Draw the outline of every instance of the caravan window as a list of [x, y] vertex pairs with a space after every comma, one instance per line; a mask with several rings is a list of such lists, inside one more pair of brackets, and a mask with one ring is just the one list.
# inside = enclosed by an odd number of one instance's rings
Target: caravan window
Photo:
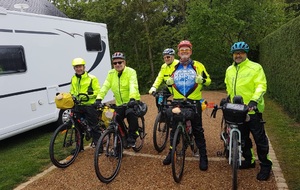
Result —
[[85, 33], [85, 37], [86, 47], [87, 51], [102, 51], [101, 37], [99, 33], [93, 33], [87, 32]]
[[17, 73], [24, 72], [27, 70], [25, 61], [24, 50], [22, 46], [0, 46], [0, 75], [5, 74]]

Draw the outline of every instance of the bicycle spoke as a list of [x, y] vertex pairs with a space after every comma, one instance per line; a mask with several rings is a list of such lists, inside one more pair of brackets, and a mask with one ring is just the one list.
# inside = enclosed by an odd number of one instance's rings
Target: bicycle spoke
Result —
[[63, 168], [67, 167], [73, 163], [78, 154], [80, 150], [81, 139], [81, 135], [78, 129], [74, 127], [70, 127], [70, 124], [65, 123], [58, 127], [54, 133], [51, 140], [49, 149], [50, 157], [51, 160], [54, 165], [58, 167]]

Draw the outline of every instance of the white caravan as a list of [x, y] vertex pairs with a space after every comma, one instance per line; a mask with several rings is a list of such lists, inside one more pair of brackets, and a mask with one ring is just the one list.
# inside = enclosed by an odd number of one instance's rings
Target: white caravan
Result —
[[[86, 60], [86, 68], [88, 72], [98, 77], [101, 86], [104, 81], [108, 70], [111, 69], [108, 35], [106, 24], [95, 23], [65, 18], [21, 12], [8, 11], [0, 6], [0, 119], [0, 140], [7, 138], [12, 136], [55, 121], [59, 121], [63, 110], [58, 110], [55, 105], [54, 99], [57, 92], [68, 92], [70, 88], [71, 77], [75, 74], [71, 64], [73, 58], [80, 57]], [[113, 99], [113, 95], [110, 91], [104, 101], [109, 101]]]

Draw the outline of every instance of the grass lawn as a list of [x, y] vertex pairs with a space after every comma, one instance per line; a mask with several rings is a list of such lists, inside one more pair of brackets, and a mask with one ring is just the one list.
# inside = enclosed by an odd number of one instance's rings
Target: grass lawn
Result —
[[300, 124], [296, 122], [287, 115], [279, 105], [267, 98], [266, 99], [266, 109], [263, 116], [265, 121], [267, 122], [265, 126], [268, 135], [280, 165], [289, 188], [295, 190], [300, 188], [300, 158], [299, 154], [300, 148]]

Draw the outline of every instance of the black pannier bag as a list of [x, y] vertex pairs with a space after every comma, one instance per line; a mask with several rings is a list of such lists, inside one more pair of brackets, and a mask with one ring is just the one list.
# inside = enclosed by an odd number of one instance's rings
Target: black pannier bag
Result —
[[248, 106], [247, 106], [243, 104], [239, 104], [227, 103], [223, 105], [222, 109], [224, 118], [227, 122], [232, 123], [241, 124], [245, 122], [247, 116], [248, 110]]

